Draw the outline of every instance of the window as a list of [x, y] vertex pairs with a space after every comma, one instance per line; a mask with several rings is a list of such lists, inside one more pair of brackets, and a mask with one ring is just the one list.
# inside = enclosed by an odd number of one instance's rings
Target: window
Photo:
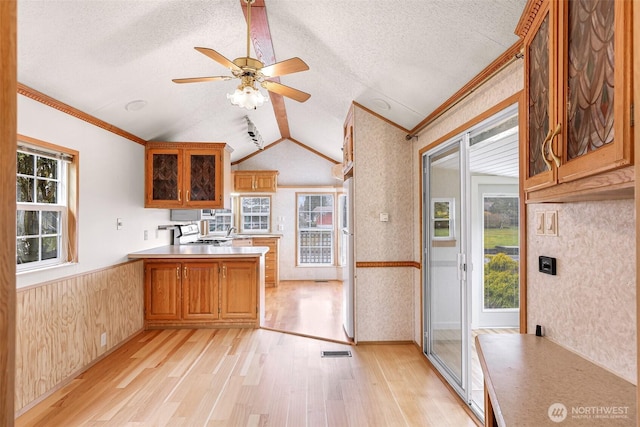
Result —
[[[70, 207], [69, 200], [75, 200], [76, 180], [70, 180], [71, 175], [75, 177], [77, 153], [63, 148], [44, 143], [43, 146], [35, 145], [31, 138], [20, 137], [16, 158], [16, 207], [16, 255], [17, 271], [30, 270], [75, 261], [75, 211], [75, 205]], [[27, 139], [32, 143], [26, 143], [21, 139]]]
[[232, 210], [228, 209], [215, 209], [210, 211], [206, 217], [202, 217], [209, 220], [209, 233], [217, 233], [226, 232], [233, 226], [233, 214]]
[[432, 239], [437, 240], [452, 240], [455, 238], [454, 229], [454, 198], [432, 198], [432, 207], [431, 212], [433, 225], [432, 229], [433, 233]]
[[241, 232], [264, 232], [266, 233], [270, 231], [270, 214], [271, 198], [268, 196], [254, 196], [249, 197], [241, 197], [240, 206], [241, 204], [241, 211], [240, 215], [241, 219]]
[[333, 265], [334, 259], [334, 223], [333, 219], [334, 213], [334, 196], [330, 194], [299, 194], [297, 206], [298, 252], [298, 265]]

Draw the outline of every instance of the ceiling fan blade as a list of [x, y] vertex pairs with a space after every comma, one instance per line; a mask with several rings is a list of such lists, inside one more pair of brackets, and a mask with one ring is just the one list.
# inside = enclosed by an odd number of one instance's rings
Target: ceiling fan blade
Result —
[[262, 81], [261, 86], [270, 91], [287, 97], [295, 100], [299, 102], [304, 102], [309, 99], [311, 95], [302, 91], [298, 90], [282, 84], [271, 81]]
[[241, 71], [241, 68], [231, 61], [213, 49], [201, 47], [195, 47], [195, 49], [224, 66], [226, 68], [236, 71]]
[[262, 68], [261, 70], [262, 74], [268, 77], [274, 77], [308, 70], [309, 66], [301, 59], [296, 57], [290, 59], [279, 62]]
[[205, 77], [189, 78], [173, 79], [171, 80], [175, 83], [190, 83], [199, 82], [214, 81], [225, 80], [229, 80], [233, 77], [227, 76], [213, 76], [211, 77]]

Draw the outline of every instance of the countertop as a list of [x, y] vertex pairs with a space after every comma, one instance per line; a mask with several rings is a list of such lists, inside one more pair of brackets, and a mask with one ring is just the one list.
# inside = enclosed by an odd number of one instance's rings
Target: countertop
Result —
[[481, 334], [476, 337], [478, 353], [496, 422], [500, 426], [539, 426], [552, 425], [583, 426], [636, 425], [636, 386], [599, 366], [545, 338], [527, 334]]
[[254, 258], [262, 256], [268, 252], [269, 248], [262, 246], [255, 247], [253, 246], [246, 247], [222, 246], [217, 246], [206, 244], [197, 244], [195, 245], [168, 245], [145, 250], [128, 254], [128, 258], [133, 259], [160, 259], [189, 258]]

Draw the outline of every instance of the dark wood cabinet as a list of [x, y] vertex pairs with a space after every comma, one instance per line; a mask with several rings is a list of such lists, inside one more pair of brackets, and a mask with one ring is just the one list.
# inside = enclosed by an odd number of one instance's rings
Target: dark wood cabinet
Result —
[[524, 98], [521, 115], [526, 141], [524, 148], [524, 185], [528, 201], [562, 201], [633, 197], [633, 169], [627, 167], [633, 164], [633, 138], [631, 130], [632, 97], [631, 90], [631, 2], [623, 0], [594, 0], [587, 2], [551, 0], [529, 0], [516, 32], [524, 38], [525, 70]]
[[225, 208], [230, 204], [230, 151], [224, 143], [171, 143], [151, 142], [146, 145], [145, 176], [145, 207], [166, 208]]

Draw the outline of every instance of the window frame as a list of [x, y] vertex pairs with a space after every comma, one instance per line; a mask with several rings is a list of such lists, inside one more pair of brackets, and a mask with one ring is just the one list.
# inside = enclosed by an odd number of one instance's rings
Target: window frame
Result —
[[[295, 197], [296, 209], [296, 266], [301, 267], [332, 267], [336, 265], [336, 205], [336, 194], [324, 192], [315, 193], [311, 192], [305, 192], [303, 193], [296, 193]], [[300, 225], [300, 197], [323, 197], [330, 196], [332, 200], [332, 222], [330, 228], [311, 228], [307, 227], [303, 228]], [[330, 236], [330, 244], [318, 247], [330, 249], [330, 262], [301, 262], [301, 256], [302, 248], [310, 245], [301, 245], [301, 236], [304, 231], [319, 231]]]
[[[431, 198], [431, 228], [432, 232], [431, 239], [439, 241], [446, 241], [455, 240], [455, 198]], [[449, 207], [448, 211], [449, 215], [447, 218], [436, 218], [436, 203], [448, 203]], [[448, 228], [449, 232], [446, 236], [436, 236], [436, 222], [442, 222], [448, 222], [449, 226]]]
[[[24, 273], [37, 271], [66, 264], [78, 262], [78, 243], [77, 239], [78, 233], [78, 190], [79, 152], [68, 148], [19, 134], [17, 138], [16, 161], [18, 152], [22, 152], [39, 157], [59, 159], [58, 196], [57, 204], [30, 202], [16, 202], [16, 230], [15, 234], [16, 250], [16, 274]], [[18, 211], [33, 211], [44, 212], [55, 211], [60, 212], [58, 228], [58, 256], [55, 258], [18, 264], [17, 255], [18, 232], [17, 225], [17, 219]], [[20, 175], [16, 169], [16, 192], [17, 190], [17, 179]], [[38, 235], [39, 240], [43, 235], [41, 228]], [[52, 235], [45, 235], [46, 238]]]
[[[273, 206], [271, 195], [247, 194], [245, 195], [240, 195], [238, 199], [239, 203], [238, 216], [239, 214], [239, 221], [238, 228], [240, 233], [261, 234], [267, 234], [271, 233], [272, 210]], [[269, 210], [267, 213], [259, 212], [244, 212], [243, 200], [246, 199], [267, 199], [269, 202]], [[266, 223], [267, 227], [266, 229], [261, 229], [245, 228], [245, 216], [262, 217], [266, 217], [267, 219]]]

